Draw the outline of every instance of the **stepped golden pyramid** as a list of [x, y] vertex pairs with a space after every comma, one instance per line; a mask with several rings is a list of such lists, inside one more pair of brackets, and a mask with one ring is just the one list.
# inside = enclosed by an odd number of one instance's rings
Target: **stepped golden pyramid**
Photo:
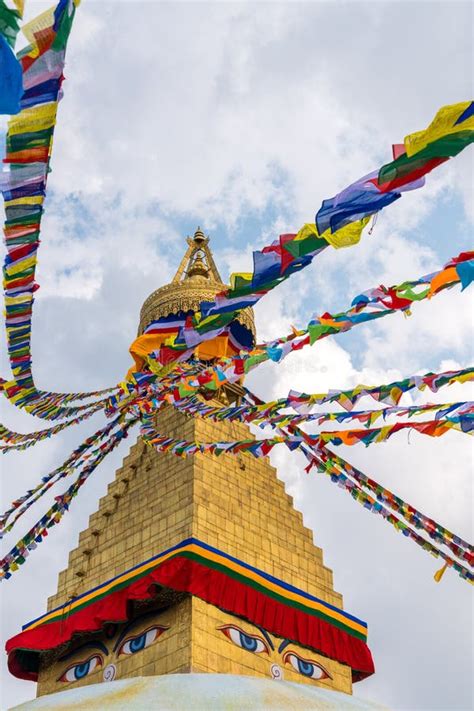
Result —
[[[310, 615], [298, 618], [292, 640], [277, 632], [287, 628], [293, 616], [292, 600], [305, 600], [334, 624], [334, 640], [339, 632], [338, 620], [356, 626], [359, 621], [343, 611], [342, 595], [334, 590], [332, 571], [324, 565], [322, 550], [313, 544], [313, 537], [267, 458], [256, 459], [249, 454], [210, 456], [199, 454], [185, 458], [153, 450], [140, 439], [131, 448], [70, 556], [68, 568], [60, 573], [57, 592], [47, 603], [51, 617], [60, 609], [60, 630], [71, 626], [70, 638], [38, 655], [35, 675], [39, 698], [20, 708], [157, 709], [264, 709], [309, 709], [376, 708], [351, 696], [353, 680], [365, 676], [350, 666], [338, 636], [334, 654], [303, 643], [305, 625], [314, 625]], [[139, 335], [152, 320], [197, 309], [200, 302], [225, 288], [209, 249], [209, 240], [200, 229], [187, 242], [188, 248], [171, 283], [154, 291], [141, 309]], [[223, 441], [253, 438], [246, 424], [192, 417], [167, 405], [156, 415], [156, 430], [173, 438], [195, 441]], [[151, 583], [144, 592], [131, 594], [128, 580], [157, 564], [182, 565], [175, 552], [186, 554], [193, 568], [179, 569], [180, 583]], [[74, 627], [79, 602], [93, 599], [96, 628]], [[229, 385], [219, 392], [218, 404], [238, 403], [243, 391], [240, 385]], [[126, 612], [118, 617], [104, 607], [115, 584]], [[248, 309], [239, 315], [241, 325], [255, 336], [253, 313]], [[269, 613], [266, 594], [283, 603]], [[177, 580], [173, 571], [166, 580]], [[266, 629], [260, 622], [269, 619]]]

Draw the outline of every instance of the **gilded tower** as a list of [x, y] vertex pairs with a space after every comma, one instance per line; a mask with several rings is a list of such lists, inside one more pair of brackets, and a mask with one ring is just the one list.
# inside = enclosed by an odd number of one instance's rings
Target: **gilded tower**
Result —
[[[342, 595], [334, 590], [332, 571], [324, 565], [323, 556], [268, 459], [247, 454], [212, 456], [200, 454], [183, 458], [165, 452], [157, 453], [140, 439], [131, 448], [70, 556], [67, 569], [60, 573], [57, 593], [49, 599], [46, 620], [54, 622], [59, 644], [32, 658], [25, 654], [12, 665], [32, 669], [30, 678], [38, 678], [38, 696], [109, 681], [177, 674], [222, 674], [288, 681], [351, 695], [353, 681], [372, 673], [370, 653], [365, 645], [365, 624], [343, 610]], [[210, 251], [208, 238], [199, 230], [187, 242], [187, 250], [171, 283], [156, 290], [145, 301], [140, 314], [139, 335], [151, 321], [197, 310], [199, 303], [225, 288]], [[167, 436], [188, 441], [227, 441], [254, 438], [246, 424], [192, 417], [167, 404], [156, 416], [156, 429]], [[255, 338], [254, 314], [249, 310], [239, 314], [240, 326]], [[234, 384], [219, 395], [220, 403], [238, 402], [242, 389]]]

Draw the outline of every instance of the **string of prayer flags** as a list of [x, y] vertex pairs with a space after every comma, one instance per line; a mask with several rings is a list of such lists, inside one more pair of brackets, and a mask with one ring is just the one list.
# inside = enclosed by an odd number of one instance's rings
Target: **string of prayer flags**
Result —
[[376, 386], [359, 385], [350, 390], [335, 390], [323, 395], [310, 395], [296, 391], [290, 391], [287, 404], [300, 414], [310, 413], [312, 406], [329, 402], [336, 403], [350, 412], [360, 398], [368, 396], [380, 403], [392, 403], [397, 405], [404, 394], [414, 389], [421, 391], [428, 389], [435, 394], [442, 388], [457, 383], [461, 384], [474, 381], [474, 368], [466, 368], [452, 371], [445, 371], [438, 373], [428, 373], [424, 375], [416, 375], [384, 385]]
[[424, 176], [429, 172], [460, 152], [474, 141], [474, 102], [469, 101], [441, 108], [428, 128], [422, 131], [406, 136], [403, 147], [394, 145], [394, 160], [353, 183], [332, 198], [324, 200], [315, 218], [316, 227], [321, 235], [328, 230], [333, 233], [345, 226], [373, 215], [400, 198], [403, 192], [421, 188], [424, 184]]
[[409, 504], [389, 490], [385, 488], [327, 448], [322, 448], [321, 456], [328, 465], [335, 467], [349, 475], [374, 494], [379, 502], [390, 507], [403, 516], [405, 520], [416, 528], [421, 529], [428, 533], [431, 539], [449, 548], [457, 557], [466, 562], [472, 567], [474, 563], [474, 547], [470, 544]]
[[[382, 404], [392, 404], [396, 407], [404, 394], [414, 389], [421, 391], [428, 389], [432, 392], [438, 392], [441, 388], [457, 383], [461, 384], [474, 381], [474, 368], [467, 368], [454, 371], [448, 371], [413, 376], [386, 384], [375, 386], [359, 385], [349, 390], [333, 390], [319, 394], [308, 394], [292, 390], [286, 398], [252, 405], [245, 403], [236, 406], [224, 407], [217, 407], [197, 399], [193, 394], [181, 400], [167, 399], [176, 407], [193, 414], [218, 420], [235, 419], [251, 423], [263, 416], [268, 417], [277, 415], [281, 410], [291, 408], [300, 415], [309, 415], [315, 405], [336, 404], [351, 412], [356, 403], [362, 398], [367, 396]], [[148, 389], [151, 396], [162, 400], [167, 398], [167, 388], [150, 382]], [[375, 411], [382, 413], [387, 409]], [[408, 413], [411, 408], [406, 408]]]
[[6, 442], [6, 445], [0, 445], [0, 451], [4, 453], [13, 450], [23, 450], [35, 445], [38, 442], [48, 439], [71, 426], [78, 424], [89, 418], [97, 412], [103, 409], [103, 402], [99, 402], [92, 407], [76, 417], [57, 424], [52, 427], [38, 431], [24, 434], [15, 432], [6, 427], [0, 423], [0, 441]]
[[378, 171], [374, 171], [355, 182], [333, 198], [324, 200], [315, 218], [316, 226], [321, 235], [327, 231], [331, 234], [335, 233], [343, 227], [362, 219], [368, 218], [401, 197], [401, 192], [420, 188], [424, 183], [424, 179], [420, 179], [407, 184], [395, 191], [391, 191], [384, 187], [379, 186], [377, 179]]
[[452, 429], [468, 434], [474, 429], [474, 417], [472, 413], [458, 415], [454, 417], [440, 417], [439, 419], [420, 422], [398, 422], [394, 424], [376, 428], [340, 430], [320, 432], [316, 437], [321, 441], [335, 445], [342, 445], [351, 446], [362, 442], [366, 446], [375, 443], [386, 442], [390, 437], [399, 432], [406, 429], [414, 430], [420, 434], [436, 437], [442, 436]]
[[[436, 437], [442, 436], [452, 429], [467, 434], [471, 433], [474, 428], [474, 415], [472, 413], [465, 415], [458, 415], [453, 418], [446, 416], [441, 417], [437, 420], [432, 420], [421, 422], [399, 422], [379, 428], [327, 431], [314, 434], [301, 433], [297, 435], [290, 435], [288, 441], [292, 446], [303, 442], [310, 443], [314, 447], [330, 442], [335, 445], [345, 444], [350, 446], [359, 443], [363, 443], [367, 446], [376, 443], [385, 442], [394, 434], [406, 429], [414, 430], [421, 434]], [[231, 454], [239, 454], [246, 451], [257, 458], [268, 455], [275, 445], [285, 443], [286, 439], [280, 436], [258, 440], [250, 439], [246, 440], [214, 442], [205, 443], [193, 441], [179, 440], [161, 434], [156, 431], [152, 416], [142, 412], [140, 433], [145, 442], [160, 451], [167, 452], [180, 456], [186, 456], [198, 453], [218, 456], [224, 453]]]
[[[58, 393], [38, 390], [33, 386], [32, 390], [23, 388], [16, 380], [6, 381], [0, 378], [0, 392], [15, 406], [24, 408], [28, 412], [43, 419], [54, 420], [64, 418], [75, 418], [78, 414], [95, 409], [100, 403], [104, 408], [108, 402], [108, 398], [102, 396], [116, 392], [116, 387], [93, 392], [77, 393]], [[97, 397], [101, 399], [79, 405], [71, 405], [69, 403]]]
[[[13, 501], [10, 508], [0, 517], [0, 538], [11, 530], [16, 522], [25, 512], [30, 507], [61, 479], [70, 474], [90, 458], [92, 448], [100, 444], [100, 442], [109, 436], [117, 426], [121, 425], [122, 419], [121, 414], [105, 426], [97, 431], [80, 444], [68, 457], [63, 464], [49, 473], [42, 477], [38, 485]], [[11, 515], [15, 513], [15, 517], [13, 521], [7, 525]]]
[[[253, 406], [246, 404], [242, 404], [224, 408], [204, 402], [193, 396], [173, 403], [175, 407], [183, 412], [221, 422], [225, 420], [236, 420], [262, 426], [269, 424], [282, 426], [286, 424], [300, 424], [304, 422], [316, 422], [320, 424], [326, 421], [335, 421], [340, 423], [353, 420], [361, 422], [370, 426], [381, 417], [386, 418], [391, 415], [412, 417], [416, 415], [434, 410], [465, 413], [472, 412], [473, 406], [472, 402], [439, 403], [401, 407], [397, 405], [389, 406], [374, 410], [351, 410], [343, 412], [308, 412], [312, 407], [303, 406], [308, 411], [295, 415], [279, 411], [291, 407], [289, 399], [276, 400]], [[308, 395], [307, 398], [318, 397], [325, 397]], [[337, 401], [331, 397], [331, 403]], [[152, 398], [152, 407], [154, 402]]]
[[[372, 512], [378, 514], [418, 545], [435, 557], [440, 557], [464, 579], [472, 583], [474, 579], [473, 573], [461, 563], [455, 560], [418, 534], [414, 528], [421, 529], [440, 544], [448, 547], [458, 558], [472, 567], [474, 563], [474, 547], [435, 521], [429, 518], [394, 494], [333, 453], [320, 443], [316, 447], [310, 437], [298, 427], [292, 425], [288, 429], [273, 426], [285, 439], [287, 445], [291, 450], [295, 447], [289, 444], [289, 435], [294, 434], [298, 435], [302, 441], [297, 446], [309, 461], [307, 473], [315, 466], [322, 472], [329, 476], [331, 481], [351, 495], [353, 499]], [[254, 403], [261, 405], [261, 400], [251, 392], [246, 390], [247, 396]], [[393, 512], [400, 514], [411, 526], [404, 523]], [[372, 498], [371, 493], [375, 493], [377, 498]]]
[[[4, 264], [5, 321], [7, 333], [8, 353], [14, 381], [2, 384], [2, 392], [8, 396], [13, 389], [14, 395], [8, 398], [13, 404], [27, 409], [38, 417], [47, 417], [50, 411], [48, 397], [36, 389], [31, 369], [31, 319], [35, 292], [38, 287], [35, 277], [40, 226], [51, 155], [53, 135], [58, 105], [61, 95], [66, 46], [78, 0], [59, 0], [58, 5], [22, 27], [30, 45], [17, 54], [22, 70], [23, 95], [21, 100], [22, 110], [10, 119], [6, 139], [6, 154], [4, 161], [9, 169], [0, 174], [0, 188], [4, 197], [6, 218], [4, 230], [7, 253]], [[60, 414], [74, 417], [78, 412], [64, 410]], [[0, 9], [0, 17], [5, 20], [4, 2]], [[45, 404], [47, 413], [42, 410]]]
[[[387, 502], [391, 503], [389, 495], [385, 496], [386, 490], [374, 481], [377, 491], [376, 499], [363, 489], [362, 485], [350, 477], [330, 454], [324, 459], [318, 459], [315, 463], [319, 470], [324, 472], [330, 476], [332, 482], [349, 492], [353, 499], [370, 511], [380, 515], [398, 531], [435, 557], [440, 557], [464, 579], [472, 583], [474, 579], [473, 572], [429, 541], [420, 536], [414, 528], [400, 520], [388, 506]], [[428, 525], [416, 514], [414, 509], [397, 498], [400, 503], [393, 508], [400, 508], [400, 514], [418, 529], [423, 529], [431, 538], [455, 551], [457, 556], [466, 561], [471, 568], [474, 562], [473, 549], [469, 544], [465, 544], [466, 548], [460, 547], [461, 539], [451, 533], [447, 538], [440, 531], [447, 530], [432, 520]], [[356, 470], [349, 465], [351, 473]]]
[[[401, 311], [407, 314], [415, 303], [430, 298], [453, 286], [462, 284], [459, 267], [469, 265], [470, 273], [474, 278], [474, 271], [470, 267], [474, 262], [474, 252], [466, 252], [451, 260], [440, 270], [412, 281], [389, 287], [380, 286], [360, 294], [353, 299], [351, 308], [344, 312], [333, 314], [326, 313], [319, 317], [314, 317], [308, 324], [307, 328], [259, 345], [247, 353], [242, 353], [235, 357], [216, 360], [212, 366], [206, 369], [197, 377], [182, 377], [177, 392], [171, 395], [168, 400], [179, 399], [200, 389], [216, 390], [226, 382], [235, 382], [262, 363], [269, 360], [279, 362], [290, 353], [301, 349], [331, 335], [347, 331], [356, 326]], [[159, 354], [153, 352], [148, 355], [148, 362], [152, 364]]]
[[55, 502], [39, 521], [16, 544], [0, 562], [0, 580], [9, 578], [25, 561], [28, 556], [47, 536], [50, 529], [61, 521], [64, 515], [68, 511], [73, 500], [90, 476], [101, 462], [122, 440], [128, 436], [128, 430], [135, 424], [135, 420], [131, 419], [120, 426], [109, 438], [106, 442], [95, 451], [94, 455], [80, 471], [77, 478], [63, 494], [55, 497]]
[[371, 216], [401, 197], [401, 193], [423, 187], [426, 173], [461, 151], [474, 140], [473, 102], [462, 102], [455, 105], [441, 108], [427, 131], [407, 136], [403, 150], [397, 149], [397, 157], [393, 162], [365, 176], [349, 186], [333, 198], [324, 200], [315, 218], [315, 225], [305, 225], [297, 235], [289, 234], [281, 235], [279, 239], [253, 255], [254, 269], [252, 273], [236, 273], [231, 275], [230, 288], [216, 296], [213, 301], [202, 303], [199, 312], [187, 325], [186, 333], [181, 334], [182, 340], [188, 347], [195, 346], [202, 341], [205, 335], [211, 333], [215, 336], [233, 320], [241, 309], [252, 306], [265, 294], [293, 274], [309, 265], [314, 257], [329, 244], [338, 247], [356, 244], [360, 239], [361, 233]]
[[[398, 518], [388, 506], [380, 502], [384, 499], [383, 488], [378, 484], [379, 494], [376, 499], [365, 491], [359, 483], [348, 476], [330, 455], [325, 460], [318, 458], [313, 460], [313, 464], [317, 466], [319, 470], [329, 475], [331, 481], [351, 494], [352, 498], [368, 510], [381, 516], [398, 531], [435, 557], [441, 557], [449, 567], [453, 568], [462, 578], [472, 584], [474, 580], [474, 575], [471, 570], [421, 536], [409, 525]], [[458, 556], [466, 560], [471, 567], [474, 561], [472, 545], [466, 544], [469, 550], [464, 550], [457, 543], [462, 540], [452, 534], [455, 540], [454, 546]], [[435, 530], [443, 528], [433, 521], [433, 527], [428, 527], [427, 533], [433, 538], [438, 539], [442, 544], [451, 547], [449, 539], [442, 540], [442, 534], [435, 535]], [[425, 529], [422, 520], [413, 513], [407, 516], [416, 527]]]
[[[306, 439], [305, 444], [310, 446], [311, 451], [308, 457], [310, 463], [306, 471], [310, 470], [314, 464], [325, 464], [326, 473], [333, 475], [326, 465], [329, 463], [355, 480], [359, 486], [366, 488], [369, 492], [376, 495], [378, 501], [391, 507], [409, 523], [417, 528], [421, 528], [439, 543], [446, 546], [459, 558], [467, 562], [471, 567], [474, 563], [474, 547], [440, 524], [424, 514], [419, 510], [408, 504], [401, 498], [369, 477], [321, 443], [315, 448], [310, 441]], [[277, 431], [285, 435], [289, 431], [300, 435], [305, 438], [305, 433], [298, 427], [292, 425], [287, 429], [276, 427]], [[254, 394], [246, 389], [247, 396], [254, 402], [262, 403]], [[307, 453], [303, 446], [303, 453]]]
[[457, 155], [474, 140], [474, 129], [473, 110], [474, 102], [468, 101], [445, 107], [439, 110], [430, 126], [425, 130], [408, 135], [404, 142], [404, 148], [399, 155], [394, 156], [394, 160], [381, 168], [378, 177], [379, 182], [392, 185], [399, 185], [412, 180], [414, 176], [418, 177], [426, 174], [442, 163]]
[[[369, 410], [345, 412], [318, 412], [300, 415], [293, 415], [288, 413], [272, 415], [256, 413], [249, 417], [243, 417], [240, 413], [238, 418], [242, 421], [251, 422], [262, 427], [268, 424], [282, 426], [289, 424], [298, 424], [313, 422], [320, 425], [324, 422], [336, 422], [341, 424], [355, 420], [364, 424], [369, 428], [380, 418], [385, 419], [390, 416], [407, 416], [412, 417], [430, 411], [436, 410], [435, 419], [449, 412], [452, 418], [457, 414], [466, 418], [462, 426], [469, 426], [467, 418], [474, 413], [474, 402], [462, 402], [461, 403], [439, 404], [430, 404], [406, 407], [393, 406], [375, 410]], [[208, 417], [209, 415], [200, 413], [200, 416]], [[234, 419], [232, 415], [225, 419]]]

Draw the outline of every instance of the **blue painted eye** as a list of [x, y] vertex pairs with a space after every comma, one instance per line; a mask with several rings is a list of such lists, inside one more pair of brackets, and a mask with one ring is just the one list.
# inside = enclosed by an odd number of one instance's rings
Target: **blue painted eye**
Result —
[[80, 679], [88, 675], [90, 667], [90, 661], [89, 661], [82, 664], [78, 665], [74, 668], [74, 675], [76, 679]]
[[130, 651], [133, 653], [140, 651], [145, 647], [146, 637], [146, 633], [144, 633], [138, 637], [136, 637], [130, 641], [129, 645], [130, 647]]
[[285, 663], [289, 662], [294, 669], [299, 673], [309, 678], [320, 680], [331, 678], [330, 674], [319, 664], [303, 658], [293, 652], [287, 652], [284, 656], [284, 661]]
[[68, 668], [62, 675], [59, 680], [65, 682], [72, 682], [80, 680], [86, 677], [98, 667], [102, 666], [102, 657], [95, 655], [87, 660], [78, 664], [76, 664]]
[[298, 665], [298, 669], [300, 673], [306, 676], [312, 676], [314, 669], [314, 665], [310, 662], [305, 661], [301, 659], [297, 660]]
[[123, 654], [128, 655], [134, 654], [142, 650], [152, 644], [167, 628], [155, 626], [138, 635], [130, 638], [123, 643], [120, 648], [118, 654], [121, 655]]
[[265, 642], [260, 637], [248, 634], [238, 627], [233, 625], [226, 625], [219, 628], [234, 644], [246, 650], [257, 654], [264, 652], [268, 653], [268, 648]]
[[257, 639], [246, 634], [242, 632], [239, 632], [240, 638], [240, 645], [245, 649], [252, 652], [256, 651], [258, 647], [258, 641]]

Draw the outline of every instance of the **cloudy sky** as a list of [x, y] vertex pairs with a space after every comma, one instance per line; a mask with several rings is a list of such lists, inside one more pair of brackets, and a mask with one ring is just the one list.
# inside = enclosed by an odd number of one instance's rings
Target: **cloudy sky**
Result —
[[[250, 270], [252, 250], [312, 219], [322, 200], [391, 158], [391, 144], [400, 142], [407, 133], [424, 128], [440, 106], [472, 98], [472, 4], [467, 2], [294, 2], [272, 3], [98, 2], [83, 0], [71, 38], [42, 235], [33, 331], [34, 372], [39, 388], [54, 390], [92, 390], [117, 383], [129, 367], [128, 346], [135, 336], [140, 305], [149, 293], [171, 278], [185, 248], [184, 237], [200, 226], [211, 236], [215, 257], [224, 278], [233, 270]], [[301, 458], [281, 450], [271, 456], [334, 574], [335, 586], [349, 611], [367, 621], [377, 674], [355, 687], [355, 694], [401, 710], [472, 708], [472, 589], [449, 570], [438, 586], [432, 578], [440, 563], [358, 505], [321, 474], [305, 475]], [[354, 294], [381, 283], [391, 284], [432, 271], [469, 246], [473, 225], [472, 149], [429, 176], [425, 189], [407, 194], [380, 215], [375, 230], [353, 249], [327, 250], [313, 264], [263, 300], [255, 309], [260, 339], [286, 334], [289, 324], [304, 325], [313, 313], [347, 308]], [[376, 384], [422, 372], [469, 366], [472, 362], [472, 296], [456, 291], [415, 307], [411, 319], [398, 315], [322, 342], [277, 366], [269, 363], [248, 381], [265, 400], [284, 395], [292, 388], [313, 392], [365, 383]], [[464, 538], [472, 539], [472, 447], [468, 438], [455, 432], [436, 440], [402, 433], [386, 444], [340, 452], [367, 473]], [[131, 441], [102, 464], [63, 521], [2, 590], [2, 642], [19, 631], [22, 624], [42, 613], [69, 555]], [[54, 467], [101, 422], [100, 418], [2, 462], [2, 509]], [[3, 667], [0, 700], [2, 710], [35, 696], [34, 684], [10, 678]], [[36, 430], [45, 425], [2, 403], [2, 422], [19, 431]], [[454, 387], [428, 399], [440, 402], [473, 397], [468, 388]], [[22, 530], [41, 516], [46, 500], [26, 518]], [[30, 17], [50, 5], [29, 0]], [[405, 403], [427, 399], [416, 395]], [[5, 551], [17, 540], [5, 540]]]

